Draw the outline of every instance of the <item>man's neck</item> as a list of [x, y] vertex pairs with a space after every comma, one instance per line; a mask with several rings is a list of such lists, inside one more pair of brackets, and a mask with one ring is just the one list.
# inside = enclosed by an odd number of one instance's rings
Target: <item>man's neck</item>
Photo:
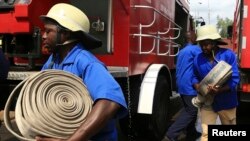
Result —
[[74, 47], [74, 46], [77, 44], [73, 42], [71, 43], [60, 46], [60, 48], [58, 52], [59, 54], [59, 62], [61, 63], [67, 55]]

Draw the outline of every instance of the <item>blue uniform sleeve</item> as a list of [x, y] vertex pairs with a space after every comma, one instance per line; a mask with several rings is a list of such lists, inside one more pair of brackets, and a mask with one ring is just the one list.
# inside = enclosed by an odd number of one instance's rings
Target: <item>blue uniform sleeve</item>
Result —
[[193, 85], [196, 84], [200, 83], [199, 82], [198, 75], [198, 67], [197, 60], [198, 56], [202, 51], [200, 47], [199, 46], [195, 46], [195, 50], [193, 50], [194, 61], [193, 62], [193, 69], [194, 73], [193, 71], [194, 76], [192, 77], [192, 81], [191, 79]]
[[107, 70], [104, 65], [101, 64], [96, 62], [92, 62], [94, 63], [90, 63], [86, 68], [84, 72], [86, 74], [82, 75], [86, 77], [83, 78], [83, 80], [87, 87], [89, 91], [91, 96], [94, 101], [95, 102], [100, 99], [105, 99], [110, 100], [117, 103], [122, 107], [118, 114], [118, 117], [122, 117], [127, 114], [127, 107], [126, 103], [122, 90], [120, 86], [113, 77]]
[[193, 69], [194, 73], [193, 72], [194, 75], [192, 79], [192, 84], [195, 85], [193, 84], [198, 84], [200, 82], [198, 78], [198, 70], [197, 57], [198, 59], [197, 55], [194, 59]]
[[240, 80], [239, 72], [238, 68], [237, 59], [236, 61], [236, 56], [235, 54], [230, 52], [231, 54], [229, 56], [228, 62], [232, 67], [232, 71], [233, 71], [231, 79], [230, 78], [227, 84], [230, 86], [231, 89], [235, 89], [238, 84]]

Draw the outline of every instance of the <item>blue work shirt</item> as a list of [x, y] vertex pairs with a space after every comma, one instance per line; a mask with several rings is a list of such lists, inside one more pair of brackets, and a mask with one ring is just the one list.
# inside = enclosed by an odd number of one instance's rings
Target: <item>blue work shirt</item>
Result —
[[[212, 105], [215, 112], [236, 107], [238, 105], [237, 92], [237, 86], [240, 80], [240, 79], [237, 62], [235, 53], [229, 49], [223, 48], [219, 48], [215, 56], [215, 60], [220, 61], [223, 60], [232, 66], [232, 72], [233, 70], [232, 77], [225, 83], [230, 87], [231, 91], [218, 94], [215, 95], [214, 101]], [[192, 83], [195, 84], [199, 83], [209, 72], [217, 63], [218, 62], [214, 61], [212, 64], [209, 60], [205, 55], [204, 53], [200, 53], [195, 59], [194, 64], [195, 72], [195, 76]]]
[[[83, 48], [82, 44], [77, 44], [67, 55], [59, 65], [59, 60], [58, 56], [54, 57], [51, 55], [48, 60], [43, 66], [42, 70], [48, 69], [57, 69], [66, 71], [74, 74], [82, 79], [88, 90], [94, 102], [100, 99], [107, 99], [115, 102], [121, 105], [121, 109], [115, 117], [121, 117], [127, 114], [127, 107], [125, 99], [122, 91], [120, 85], [116, 82], [111, 74], [107, 70], [104, 64], [97, 59], [93, 54]], [[108, 140], [109, 141], [116, 141], [117, 137], [116, 124], [115, 119], [111, 119], [108, 123], [98, 134], [91, 138], [91, 140], [100, 141]], [[50, 68], [51, 62], [54, 60], [53, 64]]]
[[195, 89], [192, 84], [192, 78], [194, 75], [193, 67], [193, 63], [195, 56], [196, 56], [202, 52], [200, 47], [198, 45], [194, 45], [190, 43], [189, 43], [182, 49], [181, 49], [177, 57], [176, 70], [176, 81], [178, 93], [179, 93], [182, 95], [197, 95], [197, 93]]

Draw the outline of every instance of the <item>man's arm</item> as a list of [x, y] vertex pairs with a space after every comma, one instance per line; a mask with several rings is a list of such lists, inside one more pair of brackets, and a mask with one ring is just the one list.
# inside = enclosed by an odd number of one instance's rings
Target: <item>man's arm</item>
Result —
[[114, 102], [107, 100], [98, 100], [96, 104], [94, 106], [91, 112], [88, 116], [86, 120], [78, 129], [68, 140], [71, 141], [87, 141], [87, 140], [98, 132], [104, 127], [109, 120], [110, 119], [115, 115], [120, 107], [120, 105]]
[[195, 83], [197, 84], [193, 84], [194, 87], [197, 92], [199, 92], [199, 85], [200, 87], [199, 83]]
[[[84, 122], [69, 139], [66, 140], [69, 141], [88, 141], [91, 137], [97, 133], [106, 125], [109, 120], [110, 119], [116, 114], [120, 107], [120, 105], [114, 102], [109, 100], [101, 99], [96, 102], [91, 112], [88, 116], [86, 120]], [[64, 140], [58, 139], [57, 139], [37, 137], [36, 140], [37, 141], [62, 141]]]

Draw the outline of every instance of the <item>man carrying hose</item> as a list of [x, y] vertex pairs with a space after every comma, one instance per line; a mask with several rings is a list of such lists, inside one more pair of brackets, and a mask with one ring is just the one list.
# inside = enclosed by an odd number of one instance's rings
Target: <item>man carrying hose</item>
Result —
[[217, 65], [219, 61], [224, 61], [229, 64], [232, 68], [232, 74], [227, 81], [223, 85], [219, 87], [215, 86], [211, 86], [210, 82], [207, 86], [208, 95], [212, 95], [213, 99], [214, 100], [210, 100], [209, 104], [203, 104], [200, 108], [202, 128], [202, 134], [201, 141], [208, 141], [208, 125], [216, 124], [217, 117], [219, 117], [222, 124], [225, 125], [232, 125], [236, 124], [236, 107], [238, 106], [237, 93], [237, 86], [239, 82], [239, 73], [237, 63], [237, 59], [235, 53], [228, 49], [219, 47], [219, 45], [225, 44], [221, 39], [221, 37], [214, 25], [205, 25], [197, 28], [197, 40], [203, 52], [195, 57], [194, 62], [194, 71], [195, 76], [192, 82], [197, 91], [200, 92], [201, 82], [213, 68]]
[[[88, 90], [94, 102], [92, 110], [86, 119], [67, 141], [85, 141], [89, 140], [100, 141], [117, 141], [117, 132], [115, 126], [115, 118], [123, 116], [127, 113], [127, 106], [121, 89], [119, 85], [110, 74], [103, 63], [101, 62], [92, 54], [87, 50], [101, 46], [102, 42], [88, 34], [90, 26], [87, 16], [79, 9], [69, 4], [60, 3], [52, 7], [49, 11], [47, 15], [42, 15], [41, 18], [45, 25], [45, 31], [43, 35], [43, 42], [48, 49], [52, 54], [44, 65], [42, 70], [49, 69], [57, 69], [69, 72], [81, 78]], [[63, 139], [56, 139], [44, 137], [36, 137], [36, 141], [60, 141]]]

